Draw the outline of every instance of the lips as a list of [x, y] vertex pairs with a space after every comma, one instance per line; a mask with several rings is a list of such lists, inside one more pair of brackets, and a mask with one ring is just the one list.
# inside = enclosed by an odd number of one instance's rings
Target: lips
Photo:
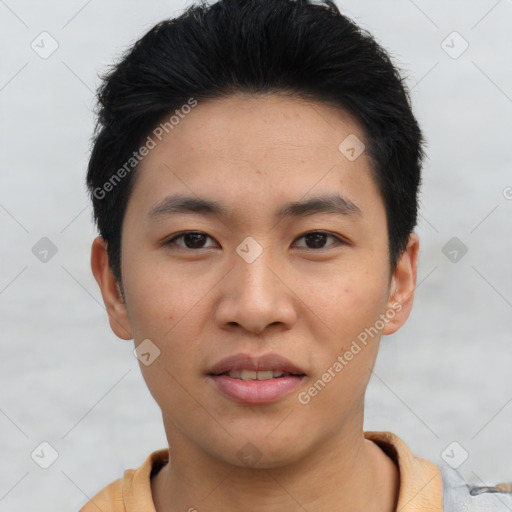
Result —
[[232, 371], [239, 371], [246, 370], [258, 372], [268, 371], [277, 372], [281, 372], [299, 376], [306, 375], [304, 370], [287, 359], [277, 354], [272, 353], [257, 357], [253, 357], [248, 354], [241, 353], [230, 356], [221, 360], [211, 367], [207, 373], [216, 376], [226, 374]]
[[253, 357], [248, 354], [237, 354], [223, 359], [211, 367], [208, 373], [208, 378], [216, 390], [229, 399], [240, 404], [251, 405], [263, 405], [281, 400], [299, 387], [306, 376], [304, 370], [287, 359], [277, 354], [272, 353], [257, 357]]

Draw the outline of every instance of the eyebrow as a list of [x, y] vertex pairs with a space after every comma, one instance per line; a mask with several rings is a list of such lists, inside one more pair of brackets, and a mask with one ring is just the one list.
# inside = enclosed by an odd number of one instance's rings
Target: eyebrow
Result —
[[[348, 199], [336, 194], [324, 194], [326, 195], [316, 196], [303, 201], [292, 201], [283, 205], [275, 211], [274, 216], [280, 220], [289, 217], [294, 217], [305, 216], [320, 213], [330, 213], [344, 216], [353, 215], [361, 215], [362, 211], [358, 206]], [[161, 201], [152, 207], [148, 214], [148, 219], [153, 220], [174, 214], [182, 214], [191, 213], [207, 215], [219, 215], [223, 217], [228, 217], [233, 216], [233, 211], [225, 205], [220, 202], [197, 197], [176, 195], [166, 197]]]

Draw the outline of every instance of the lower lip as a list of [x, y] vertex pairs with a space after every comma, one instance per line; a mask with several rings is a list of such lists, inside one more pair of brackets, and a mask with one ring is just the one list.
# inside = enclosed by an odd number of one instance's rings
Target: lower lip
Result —
[[261, 404], [274, 402], [286, 395], [299, 386], [304, 377], [292, 376], [281, 377], [265, 380], [244, 380], [236, 378], [232, 378], [227, 375], [211, 375], [209, 376], [219, 390], [227, 397], [239, 403], [250, 404]]

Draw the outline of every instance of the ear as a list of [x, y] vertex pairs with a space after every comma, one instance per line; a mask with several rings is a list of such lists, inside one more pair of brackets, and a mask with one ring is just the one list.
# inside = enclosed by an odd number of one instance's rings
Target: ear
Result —
[[408, 317], [412, 308], [417, 275], [417, 265], [419, 250], [419, 238], [417, 234], [411, 233], [405, 250], [398, 262], [390, 283], [390, 294], [387, 307], [388, 309], [386, 314], [388, 321], [382, 331], [382, 334], [386, 335], [394, 333], [404, 324]]
[[113, 272], [110, 267], [107, 250], [107, 244], [100, 235], [94, 239], [91, 250], [91, 268], [94, 276], [100, 288], [104, 303], [108, 314], [110, 326], [114, 333], [120, 338], [126, 340], [132, 339], [133, 337], [125, 303], [118, 284]]

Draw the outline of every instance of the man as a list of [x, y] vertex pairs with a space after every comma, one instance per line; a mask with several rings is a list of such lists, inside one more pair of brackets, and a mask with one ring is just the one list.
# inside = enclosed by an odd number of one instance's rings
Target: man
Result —
[[443, 478], [436, 464], [414, 456], [402, 440], [391, 432], [363, 432], [364, 394], [376, 360], [381, 336], [394, 333], [406, 322], [413, 303], [419, 245], [415, 228], [422, 159], [422, 136], [398, 71], [382, 48], [328, 1], [284, 0], [223, 0], [211, 5], [194, 5], [178, 18], [159, 23], [139, 40], [105, 78], [99, 92], [100, 112], [87, 178], [100, 235], [92, 243], [91, 266], [105, 302], [112, 330], [120, 339], [133, 339], [147, 386], [161, 410], [169, 447], [152, 453], [138, 470], [130, 470], [93, 497], [81, 511], [266, 511], [443, 511]]

